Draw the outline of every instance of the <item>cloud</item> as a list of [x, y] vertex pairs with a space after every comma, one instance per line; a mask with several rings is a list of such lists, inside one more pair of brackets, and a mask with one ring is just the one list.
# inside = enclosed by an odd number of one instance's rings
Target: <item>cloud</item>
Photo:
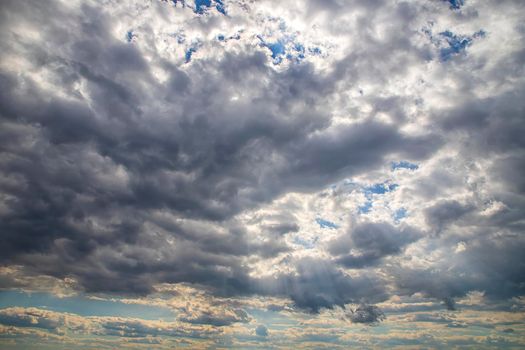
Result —
[[468, 205], [464, 205], [454, 200], [449, 201], [443, 201], [439, 202], [431, 207], [427, 208], [425, 212], [426, 220], [435, 231], [438, 234], [449, 225], [452, 224], [473, 209], [473, 208]]
[[269, 333], [267, 327], [263, 325], [258, 325], [255, 330], [256, 335], [260, 336], [261, 337], [268, 337]]
[[216, 326], [227, 326], [237, 322], [246, 323], [250, 322], [251, 318], [245, 310], [239, 309], [234, 309], [232, 310], [224, 310], [223, 313], [215, 314], [209, 311], [201, 311], [196, 314], [185, 316], [179, 317], [180, 321], [186, 322], [194, 324], [208, 324]]
[[[447, 262], [442, 261], [431, 268], [415, 268], [395, 269], [391, 271], [396, 277], [396, 288], [402, 293], [410, 294], [419, 293], [435, 298], [443, 302], [447, 309], [455, 310], [455, 298], [467, 296], [471, 292], [481, 289], [490, 300], [507, 300], [511, 295], [524, 293], [519, 282], [523, 266], [514, 263], [517, 258], [518, 251], [523, 245], [523, 241], [514, 239], [514, 234], [509, 237], [502, 236], [496, 237], [485, 237], [472, 240], [464, 252], [453, 255], [449, 252], [444, 253], [449, 257]], [[454, 266], [446, 270], [443, 266]]]
[[42, 328], [48, 330], [55, 330], [59, 327], [64, 325], [64, 321], [57, 317], [51, 317], [56, 315], [52, 313], [36, 309], [29, 309], [22, 313], [18, 313], [19, 309], [4, 309], [0, 314], [0, 323], [10, 326], [23, 327], [29, 327]]
[[[300, 5], [275, 1], [161, 1], [113, 3], [58, 1], [3, 1], [0, 7], [0, 224], [0, 288], [137, 298], [159, 294], [158, 286], [190, 286], [206, 295], [209, 308], [177, 305], [179, 327], [240, 328], [253, 335], [247, 324], [258, 322], [257, 313], [232, 300], [264, 297], [281, 299], [276, 308], [283, 313], [299, 311], [316, 318], [352, 304], [361, 305], [348, 317], [357, 324], [379, 321], [383, 314], [371, 304], [422, 295], [449, 309], [465, 307], [459, 300], [477, 290], [485, 296], [478, 307], [510, 307], [510, 300], [524, 295], [523, 236], [525, 103], [523, 2], [507, 0], [496, 4], [468, 1], [389, 2], [381, 0], [307, 1]], [[173, 324], [146, 324], [140, 321], [109, 319], [96, 323], [97, 333], [133, 336], [192, 336], [192, 331], [179, 333]], [[35, 310], [1, 312], [5, 327], [38, 328], [56, 333], [64, 325], [62, 316]], [[324, 337], [313, 332], [311, 342]]]
[[[112, 34], [111, 15], [103, 9], [86, 5], [59, 9], [55, 2], [45, 8], [35, 3], [33, 7], [7, 2], [2, 9], [14, 15], [5, 25], [31, 18], [41, 27], [38, 38], [26, 37], [31, 46], [4, 44], [6, 54], [22, 57], [36, 57], [25, 64], [43, 68], [64, 92], [50, 91], [31, 74], [15, 79], [17, 68], [2, 70], [2, 83], [7, 94], [2, 101], [3, 147], [10, 156], [0, 165], [10, 182], [3, 190], [11, 199], [2, 215], [3, 262], [22, 264], [35, 272], [62, 278], [72, 275], [87, 292], [151, 293], [153, 284], [161, 282], [188, 282], [205, 284], [226, 293], [243, 293], [249, 283], [248, 271], [241, 266], [241, 258], [253, 255], [268, 258], [289, 250], [283, 242], [253, 243], [243, 229], [232, 223], [228, 232], [217, 233], [212, 223], [230, 221], [241, 211], [262, 205], [289, 191], [312, 192], [344, 176], [362, 173], [380, 165], [388, 154], [398, 152], [411, 159], [425, 158], [440, 144], [438, 135], [411, 135], [400, 132], [396, 126], [372, 120], [331, 127], [329, 112], [316, 106], [324, 99], [319, 93], [332, 94], [339, 79], [328, 73], [318, 72], [311, 63], [293, 66], [284, 71], [274, 71], [259, 52], [225, 53], [224, 59], [205, 58], [183, 70], [167, 63], [159, 55], [152, 62], [137, 44], [123, 42]], [[65, 23], [45, 20], [33, 14], [55, 10], [70, 18], [68, 30], [57, 36]], [[165, 84], [154, 79], [153, 67], [165, 70], [168, 79]], [[231, 96], [242, 89], [247, 97], [232, 102]], [[243, 72], [251, 74], [249, 81], [239, 81], [237, 74]], [[208, 225], [191, 224], [183, 219], [210, 221]], [[45, 50], [43, 42], [60, 48], [52, 53]], [[201, 66], [211, 73], [205, 77], [199, 73]], [[192, 262], [189, 269], [180, 267], [189, 258]], [[166, 210], [172, 221], [158, 217]], [[272, 88], [265, 83], [263, 77], [271, 77]], [[154, 96], [159, 106], [149, 103]], [[231, 271], [226, 274], [217, 265]]]
[[387, 223], [363, 223], [349, 230], [349, 232], [337, 238], [329, 244], [329, 251], [335, 256], [337, 256], [337, 262], [347, 267], [360, 268], [375, 264], [384, 257], [401, 253], [405, 246], [417, 240], [421, 237], [421, 233], [411, 227], [397, 228]]
[[7, 326], [22, 327], [40, 328], [60, 334], [67, 332], [71, 332], [82, 335], [101, 336], [114, 335], [131, 338], [141, 338], [151, 336], [202, 338], [218, 334], [221, 331], [212, 329], [180, 323], [159, 321], [151, 321], [131, 318], [113, 317], [84, 317], [77, 315], [33, 308], [12, 307], [0, 310], [0, 323]]
[[371, 324], [383, 321], [385, 317], [384, 313], [376, 306], [372, 305], [361, 304], [355, 309], [350, 310], [350, 313], [347, 314], [350, 320], [354, 323], [362, 323]]
[[380, 277], [371, 272], [365, 275], [353, 277], [338, 269], [332, 261], [308, 258], [296, 262], [296, 272], [288, 274], [283, 274], [273, 277], [261, 279], [258, 292], [287, 296], [292, 300], [297, 308], [313, 313], [319, 313], [322, 308], [332, 309], [336, 306], [344, 307], [345, 304], [366, 300], [375, 302], [384, 300], [387, 296]]

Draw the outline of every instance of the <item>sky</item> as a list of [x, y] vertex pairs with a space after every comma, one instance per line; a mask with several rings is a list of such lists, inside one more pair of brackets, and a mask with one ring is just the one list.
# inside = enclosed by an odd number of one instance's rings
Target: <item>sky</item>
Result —
[[0, 349], [454, 349], [519, 349], [525, 346], [525, 2], [521, 0], [185, 0], [1, 0], [0, 9]]

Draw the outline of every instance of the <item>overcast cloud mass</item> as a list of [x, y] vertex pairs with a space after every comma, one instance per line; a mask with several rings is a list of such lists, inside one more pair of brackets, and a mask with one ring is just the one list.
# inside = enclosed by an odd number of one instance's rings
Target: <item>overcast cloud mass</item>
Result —
[[187, 348], [191, 349], [448, 348], [523, 348], [525, 343], [525, 2], [518, 0], [316, 0], [294, 1], [246, 0], [146, 0], [116, 1], [2, 0], [0, 12], [0, 349]]

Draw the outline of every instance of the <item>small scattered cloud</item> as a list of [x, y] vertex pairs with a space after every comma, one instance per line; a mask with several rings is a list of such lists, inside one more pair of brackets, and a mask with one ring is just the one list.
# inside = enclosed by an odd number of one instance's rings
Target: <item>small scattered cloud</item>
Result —
[[350, 320], [354, 323], [374, 324], [378, 323], [382, 321], [386, 318], [384, 313], [376, 305], [360, 304], [357, 308], [353, 309], [347, 314]]
[[268, 337], [269, 335], [268, 328], [264, 325], [258, 325], [255, 330], [256, 335], [262, 337]]

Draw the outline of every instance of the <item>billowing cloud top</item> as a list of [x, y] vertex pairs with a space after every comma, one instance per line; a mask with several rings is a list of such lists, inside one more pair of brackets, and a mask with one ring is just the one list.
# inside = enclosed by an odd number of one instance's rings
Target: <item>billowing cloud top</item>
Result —
[[[39, 339], [71, 348], [93, 340], [110, 347], [119, 341], [131, 346], [249, 347], [394, 346], [523, 346], [525, 290], [525, 180], [525, 30], [523, 1], [440, 0], [410, 1], [363, 0], [251, 1], [247, 0], [7, 1], [0, 3], [0, 289], [0, 346], [28, 346]], [[364, 330], [359, 337], [349, 337], [345, 331], [380, 324], [391, 332]], [[38, 293], [38, 304], [26, 292]], [[418, 330], [410, 338], [405, 330]]]

